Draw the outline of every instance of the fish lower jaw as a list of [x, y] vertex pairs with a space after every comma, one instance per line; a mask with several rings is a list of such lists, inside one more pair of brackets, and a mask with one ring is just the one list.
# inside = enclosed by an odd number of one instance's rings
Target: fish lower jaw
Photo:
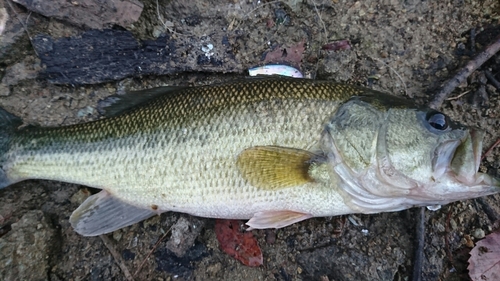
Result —
[[500, 179], [498, 179], [494, 177], [487, 174], [478, 172], [475, 177], [475, 181], [474, 181], [473, 185], [476, 185], [489, 186], [495, 189], [497, 192], [500, 191]]

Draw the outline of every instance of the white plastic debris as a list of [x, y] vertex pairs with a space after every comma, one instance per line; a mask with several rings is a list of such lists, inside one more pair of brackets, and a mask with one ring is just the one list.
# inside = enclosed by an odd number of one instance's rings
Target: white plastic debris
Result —
[[429, 206], [426, 206], [427, 209], [431, 211], [436, 211], [440, 209], [441, 207], [441, 205], [433, 205]]
[[251, 76], [264, 75], [278, 75], [291, 77], [298, 78], [303, 78], [303, 74], [297, 69], [293, 67], [285, 65], [264, 65], [266, 66], [262, 66], [251, 68], [249, 70], [249, 75]]
[[214, 47], [212, 43], [211, 45], [209, 42], [209, 44], [202, 46], [201, 50], [206, 53], [210, 52], [213, 48]]

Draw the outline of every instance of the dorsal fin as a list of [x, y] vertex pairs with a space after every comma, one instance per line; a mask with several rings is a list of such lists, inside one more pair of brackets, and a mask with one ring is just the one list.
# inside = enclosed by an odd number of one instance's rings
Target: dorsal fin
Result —
[[137, 91], [128, 92], [122, 95], [112, 95], [98, 102], [98, 112], [106, 117], [113, 117], [121, 114], [131, 109], [144, 104], [161, 96], [167, 95], [174, 94], [183, 89], [187, 88], [187, 86], [163, 86], [165, 87], [160, 87]]
[[237, 165], [243, 177], [252, 185], [260, 188], [273, 190], [300, 185], [305, 183], [314, 181], [309, 175], [309, 169], [312, 162], [316, 155], [308, 151], [299, 149], [275, 146], [257, 146], [245, 150], [238, 155]]

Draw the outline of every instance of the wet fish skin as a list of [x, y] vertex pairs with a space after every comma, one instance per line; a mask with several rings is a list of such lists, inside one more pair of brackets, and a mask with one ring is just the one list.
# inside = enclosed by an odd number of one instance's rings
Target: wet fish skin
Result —
[[[468, 164], [474, 156], [471, 146], [477, 146], [477, 140], [467, 142], [468, 129], [461, 126], [450, 127], [446, 134], [432, 131], [426, 119], [429, 109], [419, 109], [408, 101], [367, 89], [325, 81], [271, 78], [243, 80], [226, 84], [170, 90], [147, 103], [117, 116], [92, 122], [56, 128], [28, 127], [16, 130], [19, 120], [2, 112], [0, 120], [0, 183], [2, 187], [27, 179], [49, 179], [81, 184], [105, 190], [87, 199], [72, 215], [71, 221], [76, 231], [84, 235], [96, 235], [112, 231], [166, 211], [178, 211], [206, 217], [251, 220], [247, 223], [254, 228], [282, 227], [310, 217], [329, 216], [357, 212], [368, 213], [398, 210], [417, 205], [444, 203], [498, 192], [498, 180], [482, 174], [483, 181], [475, 181], [476, 171], [469, 173], [477, 164]], [[430, 198], [426, 192], [435, 173], [432, 153], [439, 147], [457, 167], [438, 161], [444, 168], [443, 182], [433, 186], [452, 193], [443, 198]], [[387, 137], [394, 142], [383, 154], [378, 153], [384, 140], [376, 136], [387, 133], [398, 134], [398, 129], [407, 131], [402, 140], [424, 133], [426, 141], [415, 143], [411, 150], [405, 149], [396, 138]], [[396, 169], [387, 165], [381, 168], [391, 168], [399, 176], [391, 180], [375, 165], [378, 155], [399, 155], [391, 160], [398, 164]], [[420, 155], [424, 168], [411, 167], [419, 162], [405, 165], [401, 158], [410, 153]], [[467, 173], [467, 184], [456, 180], [452, 171]], [[461, 147], [463, 161], [452, 161], [456, 147]], [[345, 118], [355, 111], [363, 118]], [[397, 125], [388, 127], [381, 119]], [[441, 142], [453, 142], [442, 149]], [[416, 184], [420, 193], [412, 194]], [[390, 203], [394, 198], [400, 199], [395, 205]], [[375, 189], [365, 187], [376, 182]], [[454, 187], [461, 195], [455, 198]], [[469, 192], [466, 188], [474, 185]]]

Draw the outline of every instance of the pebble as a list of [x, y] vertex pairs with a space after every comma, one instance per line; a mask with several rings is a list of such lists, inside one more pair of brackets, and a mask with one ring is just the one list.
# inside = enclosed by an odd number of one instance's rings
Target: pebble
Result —
[[181, 216], [179, 220], [172, 226], [171, 234], [170, 238], [166, 244], [166, 248], [173, 252], [177, 257], [181, 257], [185, 255], [187, 250], [193, 246], [196, 239], [200, 233], [204, 226], [205, 220], [197, 218], [192, 217], [188, 219], [184, 216]]
[[473, 237], [477, 239], [481, 239], [485, 237], [485, 233], [484, 230], [480, 229], [481, 228], [476, 228], [472, 233]]

